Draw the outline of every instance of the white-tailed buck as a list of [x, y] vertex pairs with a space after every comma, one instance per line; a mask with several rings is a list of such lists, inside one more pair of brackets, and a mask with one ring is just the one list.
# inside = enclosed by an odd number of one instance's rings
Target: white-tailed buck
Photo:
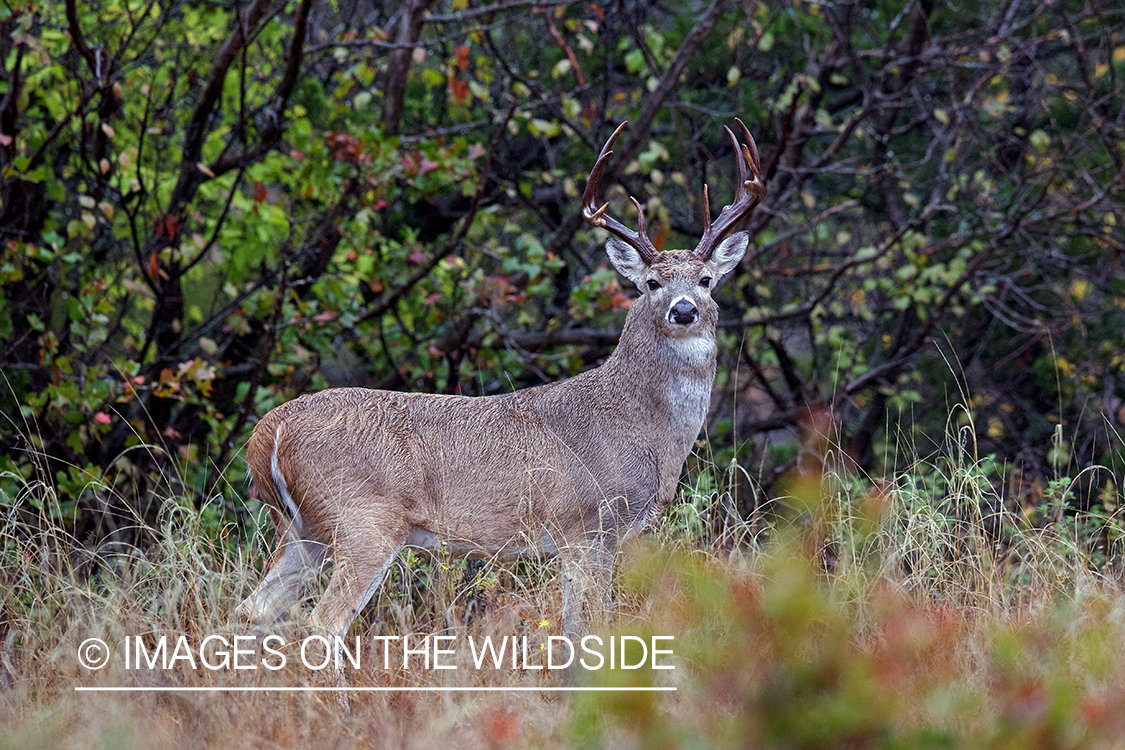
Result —
[[642, 293], [629, 310], [617, 349], [602, 366], [563, 381], [496, 396], [468, 397], [340, 388], [301, 397], [269, 411], [255, 427], [246, 449], [253, 485], [275, 520], [280, 548], [262, 583], [240, 606], [242, 614], [265, 626], [296, 601], [304, 579], [328, 557], [334, 562], [331, 578], [309, 624], [331, 635], [341, 635], [372, 596], [398, 552], [406, 545], [446, 549], [456, 555], [508, 559], [537, 554], [560, 555], [563, 573], [562, 620], [565, 634], [577, 636], [584, 627], [584, 608], [608, 594], [615, 550], [622, 538], [652, 526], [673, 499], [681, 471], [704, 422], [716, 369], [715, 331], [718, 311], [710, 291], [740, 261], [748, 245], [748, 233], [731, 231], [765, 196], [757, 148], [747, 128], [738, 120], [745, 143], [741, 145], [727, 127], [739, 167], [736, 195], [712, 225], [704, 187], [707, 226], [696, 249], [658, 252], [647, 235], [640, 205], [637, 231], [631, 230], [598, 207], [601, 177], [622, 124], [605, 145], [591, 173], [582, 201], [586, 221], [611, 233], [605, 247], [612, 262]]

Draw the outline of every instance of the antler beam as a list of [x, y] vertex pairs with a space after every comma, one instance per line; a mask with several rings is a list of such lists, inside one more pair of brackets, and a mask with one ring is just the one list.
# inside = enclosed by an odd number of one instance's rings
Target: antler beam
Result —
[[[705, 261], [710, 259], [714, 251], [737, 222], [750, 213], [762, 200], [766, 191], [760, 175], [760, 159], [756, 144], [748, 129], [740, 119], [735, 118], [745, 140], [741, 147], [729, 127], [724, 126], [737, 156], [738, 182], [734, 202], [723, 208], [714, 224], [711, 221], [708, 188], [704, 184], [704, 210], [706, 225], [702, 239], [696, 249], [696, 254]], [[749, 168], [750, 178], [746, 177]]]
[[646, 222], [642, 208], [635, 198], [629, 196], [638, 213], [638, 228], [635, 232], [607, 214], [608, 202], [599, 207], [600, 183], [607, 162], [612, 153], [611, 147], [628, 122], [622, 122], [606, 142], [592, 170], [583, 195], [583, 216], [588, 223], [594, 226], [603, 228], [632, 246], [639, 253], [646, 263], [651, 264], [657, 259], [658, 252], [647, 235]]

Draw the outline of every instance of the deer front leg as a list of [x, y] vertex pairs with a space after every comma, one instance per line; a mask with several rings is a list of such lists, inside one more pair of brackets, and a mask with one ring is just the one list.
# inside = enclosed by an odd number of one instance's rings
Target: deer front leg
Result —
[[610, 601], [615, 545], [605, 540], [590, 540], [561, 551], [562, 561], [562, 616], [563, 634], [576, 645], [592, 623], [603, 620], [606, 616]]

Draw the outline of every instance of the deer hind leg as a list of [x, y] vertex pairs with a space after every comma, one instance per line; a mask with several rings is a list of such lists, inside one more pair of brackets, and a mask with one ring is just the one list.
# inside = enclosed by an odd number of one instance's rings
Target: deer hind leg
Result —
[[263, 628], [268, 626], [296, 603], [306, 582], [317, 573], [326, 553], [326, 546], [318, 542], [293, 536], [283, 541], [274, 562], [259, 585], [237, 608], [238, 616]]
[[324, 593], [309, 619], [309, 624], [312, 629], [329, 637], [345, 635], [351, 623], [373, 595], [404, 544], [409, 529], [402, 525], [387, 525], [384, 519], [364, 518], [346, 528], [338, 528], [332, 547], [334, 570]]

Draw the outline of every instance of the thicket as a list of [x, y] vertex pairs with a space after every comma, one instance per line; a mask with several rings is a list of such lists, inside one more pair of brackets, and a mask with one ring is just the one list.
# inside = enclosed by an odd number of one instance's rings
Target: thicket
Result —
[[[618, 122], [630, 120], [603, 181], [617, 216], [628, 216], [626, 193], [641, 200], [658, 247], [693, 246], [702, 231], [702, 185], [709, 184], [715, 210], [730, 196], [735, 160], [721, 127], [743, 118], [759, 142], [768, 194], [751, 219], [752, 249], [721, 291], [719, 379], [707, 425], [711, 462], [748, 467], [732, 513], [749, 519], [781, 491], [778, 480], [800, 466], [812, 435], [826, 434], [855, 467], [881, 476], [952, 436], [989, 464], [998, 502], [1034, 509], [1058, 497], [1113, 512], [1125, 421], [1125, 9], [1108, 0], [943, 2], [554, 2], [410, 0], [403, 2], [69, 0], [0, 6], [0, 387], [0, 503], [28, 523], [50, 517], [78, 541], [132, 542], [160, 513], [161, 497], [190, 497], [217, 525], [245, 518], [242, 447], [256, 416], [302, 392], [337, 384], [485, 395], [565, 377], [601, 362], [613, 346], [631, 294], [605, 261], [602, 234], [582, 224], [578, 198], [597, 151]], [[59, 500], [45, 505], [38, 480]]]

